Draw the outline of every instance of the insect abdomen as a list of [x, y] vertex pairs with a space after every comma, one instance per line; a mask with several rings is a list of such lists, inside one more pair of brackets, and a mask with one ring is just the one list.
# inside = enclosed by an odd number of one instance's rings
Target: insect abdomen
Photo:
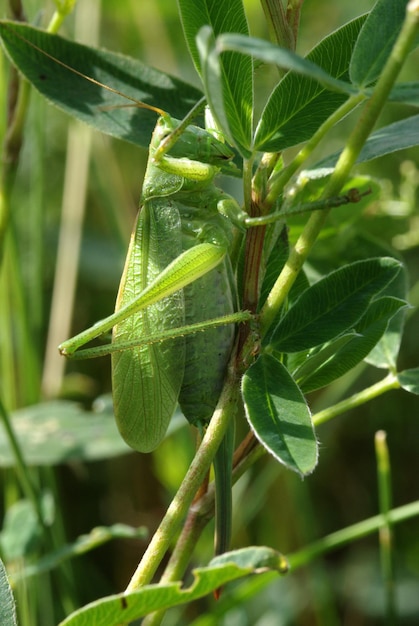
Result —
[[[193, 424], [208, 422], [214, 411], [223, 386], [226, 369], [233, 345], [235, 330], [233, 325], [227, 325], [194, 334], [185, 337], [185, 372], [179, 398], [179, 403], [183, 413], [189, 422]], [[185, 307], [185, 323], [189, 324], [216, 318], [225, 315], [233, 313], [235, 309], [235, 297], [232, 286], [230, 261], [228, 256], [221, 265], [184, 289]]]

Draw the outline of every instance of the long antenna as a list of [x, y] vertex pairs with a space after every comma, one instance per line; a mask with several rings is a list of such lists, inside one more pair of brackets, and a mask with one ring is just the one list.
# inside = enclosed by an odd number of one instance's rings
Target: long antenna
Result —
[[[165, 117], [168, 113], [157, 107], [143, 102], [123, 93], [118, 90], [99, 81], [85, 74], [70, 66], [64, 62], [50, 54], [17, 32], [13, 31], [13, 35], [17, 37], [29, 45], [35, 50], [66, 69], [71, 72], [79, 76], [95, 85], [107, 90], [128, 100], [138, 107], [153, 111], [159, 115]], [[8, 27], [5, 24], [2, 26]]]

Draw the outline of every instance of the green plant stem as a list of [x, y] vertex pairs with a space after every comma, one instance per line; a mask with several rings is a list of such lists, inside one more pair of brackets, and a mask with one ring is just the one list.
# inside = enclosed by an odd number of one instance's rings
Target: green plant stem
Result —
[[[181, 533], [176, 542], [176, 545], [164, 572], [160, 580], [160, 584], [165, 584], [170, 582], [182, 580], [190, 561], [197, 542], [202, 532], [214, 513], [214, 491], [213, 488], [207, 498], [206, 495], [198, 501], [197, 506], [192, 505], [189, 512]], [[142, 626], [160, 626], [166, 612], [166, 608], [148, 615], [143, 621]], [[207, 506], [202, 506], [203, 501], [207, 502]]]
[[292, 177], [303, 165], [311, 155], [315, 149], [330, 130], [358, 106], [361, 102], [365, 100], [365, 95], [361, 93], [349, 98], [330, 116], [326, 120], [299, 151], [286, 167], [275, 173], [269, 182], [269, 191], [265, 200], [268, 205], [272, 206], [286, 185]]
[[372, 400], [390, 390], [400, 388], [400, 384], [397, 378], [394, 374], [391, 373], [382, 380], [375, 384], [328, 408], [318, 412], [313, 415], [313, 423], [316, 427], [324, 423], [345, 412]]
[[243, 187], [244, 207], [245, 211], [250, 215], [252, 206], [252, 175], [253, 159], [246, 159], [243, 163]]
[[[182, 580], [188, 566], [197, 542], [206, 525], [213, 518], [215, 510], [215, 485], [213, 481], [209, 486], [206, 493], [190, 507], [187, 518], [167, 566], [161, 578], [160, 584]], [[244, 455], [240, 454], [241, 447], [237, 450], [232, 477], [232, 481], [236, 482], [255, 461], [267, 452], [259, 443], [255, 445], [249, 445], [245, 446], [248, 453]], [[160, 626], [166, 611], [162, 610], [149, 615], [144, 619], [143, 626]]]
[[326, 220], [330, 209], [313, 213], [310, 217], [304, 229], [294, 247], [290, 252], [289, 257], [273, 287], [260, 313], [260, 332], [262, 339], [277, 315], [298, 275]]
[[[307, 546], [302, 549], [287, 556], [290, 566], [290, 572], [306, 565], [316, 558], [362, 538], [377, 531], [387, 523], [387, 517], [379, 514], [331, 534]], [[414, 502], [394, 509], [388, 512], [388, 519], [393, 525], [419, 515], [419, 501]]]
[[[17, 82], [16, 86], [18, 94], [16, 102], [13, 110], [9, 112], [10, 124], [4, 142], [1, 159], [0, 196], [0, 255], [4, 248], [4, 239], [8, 226], [10, 214], [10, 194], [14, 184], [20, 153], [23, 141], [23, 133], [29, 104], [31, 87], [27, 81], [19, 77], [17, 73], [11, 79]], [[65, 0], [54, 14], [46, 31], [52, 33], [56, 33], [67, 15], [71, 12], [76, 0]]]
[[[214, 492], [213, 485], [210, 485], [206, 495], [191, 507], [188, 517], [181, 535], [167, 567], [162, 578], [162, 582], [169, 582], [181, 579], [185, 572], [197, 540], [205, 526], [214, 513]], [[400, 389], [400, 385], [395, 374], [389, 374], [385, 379], [323, 411], [316, 413], [313, 417], [313, 424], [317, 426], [326, 422], [351, 409], [370, 401], [392, 389]], [[255, 446], [249, 446], [249, 451], [236, 460], [234, 464], [233, 479], [234, 483], [259, 458], [266, 453], [264, 448], [259, 444]], [[153, 613], [153, 621], [146, 622], [147, 626], [156, 626], [160, 623]], [[387, 511], [391, 503], [388, 503]]]
[[382, 515], [387, 515], [390, 510], [392, 505], [391, 488], [391, 478], [390, 459], [386, 439], [386, 433], [383, 431], [377, 431], [375, 438], [375, 447], [377, 462], [377, 470], [379, 494], [380, 511]]
[[293, 33], [294, 41], [297, 42], [300, 21], [300, 17], [302, 6], [305, 0], [287, 0], [287, 4], [286, 13], [287, 21]]
[[[187, 519], [178, 541], [163, 575], [160, 581], [165, 582], [180, 580], [184, 574], [188, 566], [191, 554], [202, 531], [214, 515], [215, 505], [215, 483], [211, 482], [205, 494], [190, 507]], [[239, 453], [234, 455], [232, 478], [233, 483], [237, 482], [242, 475], [262, 456], [266, 454], [266, 450], [256, 440], [254, 445], [248, 446], [248, 450], [246, 454], [240, 455], [240, 448], [235, 452]]]
[[[407, 7], [406, 17], [399, 35], [381, 75], [376, 85], [371, 98], [367, 103], [339, 158], [334, 171], [325, 189], [321, 199], [326, 199], [338, 195], [346, 180], [382, 109], [404, 62], [412, 47], [418, 30], [419, 20], [419, 9], [417, 0], [411, 0]], [[300, 237], [291, 251], [289, 258], [275, 284], [261, 312], [260, 320], [261, 336], [265, 334], [275, 318], [314, 244], [327, 218], [329, 210], [313, 214], [308, 221]]]
[[18, 94], [14, 109], [9, 114], [10, 123], [5, 138], [2, 150], [1, 161], [0, 194], [0, 252], [1, 256], [0, 261], [2, 260], [5, 243], [5, 237], [9, 223], [10, 213], [10, 195], [14, 184], [20, 152], [23, 140], [23, 130], [29, 103], [30, 89], [29, 83], [17, 77], [13, 78], [13, 71], [11, 81], [16, 80], [16, 87]]
[[394, 581], [394, 572], [392, 550], [393, 552], [393, 537], [391, 521], [389, 515], [392, 505], [391, 470], [389, 453], [386, 440], [386, 433], [383, 431], [377, 431], [375, 438], [375, 447], [377, 463], [377, 472], [380, 513], [386, 521], [379, 529], [380, 555], [382, 574], [385, 588], [386, 608], [386, 622], [388, 626], [394, 626], [397, 622], [396, 605]]
[[[374, 533], [378, 531], [385, 521], [382, 515], [377, 515], [331, 534], [297, 551], [286, 557], [290, 565], [290, 573], [309, 564], [314, 560], [326, 554]], [[230, 591], [228, 595], [220, 599], [211, 615], [206, 616], [205, 623], [201, 616], [190, 626], [215, 626], [221, 623], [221, 618], [233, 607], [241, 606], [259, 593], [271, 583], [277, 581], [278, 577], [277, 573], [269, 572], [267, 573], [252, 577]], [[397, 524], [415, 517], [419, 517], [419, 500], [394, 509], [388, 513], [392, 524]]]
[[9, 444], [13, 450], [15, 463], [15, 468], [19, 479], [20, 485], [25, 496], [32, 504], [40, 525], [44, 532], [47, 532], [47, 528], [45, 525], [40, 502], [41, 502], [39, 495], [31, 480], [29, 470], [23, 457], [21, 449], [12, 426], [10, 418], [0, 399], [0, 413], [1, 421], [6, 431]]
[[[183, 529], [167, 567], [160, 582], [169, 582], [182, 579], [197, 541], [202, 531], [214, 513], [214, 489], [212, 483], [205, 496], [199, 500], [191, 508]], [[328, 421], [349, 410], [365, 403], [392, 389], [401, 388], [395, 374], [390, 374], [380, 382], [327, 409], [319, 412], [313, 416], [313, 424], [317, 426]], [[259, 443], [257, 446], [248, 445], [249, 450], [235, 460], [233, 476], [234, 482], [261, 456], [267, 452]], [[158, 626], [161, 622], [164, 612], [157, 612], [149, 617], [143, 626]], [[387, 511], [390, 505], [388, 500]]]
[[[161, 582], [169, 582], [181, 579], [185, 572], [197, 540], [205, 526], [211, 518], [214, 512], [214, 492], [213, 485], [210, 485], [206, 495], [195, 503], [191, 508], [183, 529], [168, 565], [162, 577]], [[328, 409], [319, 412], [313, 416], [313, 422], [315, 426], [326, 422], [344, 412], [371, 400], [392, 389], [401, 388], [395, 374], [389, 374], [386, 378], [379, 382]], [[258, 445], [250, 448], [249, 453], [238, 459], [233, 472], [233, 478], [234, 482], [261, 456], [266, 453], [262, 446]], [[159, 626], [164, 613], [158, 612], [148, 617], [147, 626]], [[373, 532], [373, 529], [368, 532]]]
[[213, 417], [210, 422], [201, 444], [177, 493], [171, 503], [160, 525], [152, 539], [125, 592], [133, 591], [150, 582], [156, 570], [170, 545], [182, 522], [185, 517], [194, 497], [205, 477], [228, 426], [229, 420], [233, 418], [236, 410], [239, 393], [237, 381], [232, 374], [228, 379]]
[[272, 30], [278, 45], [291, 50], [295, 50], [296, 41], [293, 32], [288, 23], [286, 14], [282, 2], [277, 0], [261, 0], [262, 7], [264, 11], [267, 21]]
[[[241, 298], [243, 308], [255, 312], [259, 291], [259, 284], [260, 256], [262, 252], [264, 239], [266, 228], [262, 226], [257, 228], [249, 228], [246, 233], [243, 275], [243, 291]], [[243, 180], [244, 192], [245, 210], [249, 216], [253, 217], [257, 211], [256, 215], [259, 216], [259, 205], [253, 201], [252, 192], [252, 180], [251, 175], [252, 161], [246, 161], [244, 165], [244, 173]]]
[[192, 504], [183, 528], [160, 582], [164, 583], [172, 581], [181, 580], [186, 571], [197, 542], [202, 532], [214, 514], [215, 493], [213, 488], [208, 495], [199, 500], [196, 507]]
[[345, 147], [339, 158], [334, 172], [324, 192], [325, 196], [333, 195], [341, 189], [376, 122], [403, 65], [412, 48], [419, 26], [419, 9], [417, 0], [411, 0], [407, 7], [406, 16], [400, 32], [386, 64], [373, 91], [371, 98], [367, 103], [356, 126], [351, 134]]
[[77, 0], [55, 0], [56, 10], [54, 13], [46, 30], [50, 33], [57, 33], [62, 24], [64, 20], [73, 10]]

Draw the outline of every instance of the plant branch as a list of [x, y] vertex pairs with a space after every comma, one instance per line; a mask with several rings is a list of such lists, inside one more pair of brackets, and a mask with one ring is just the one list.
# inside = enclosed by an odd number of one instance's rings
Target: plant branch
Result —
[[267, 195], [265, 201], [269, 206], [273, 206], [276, 200], [282, 192], [285, 186], [290, 180], [293, 175], [297, 172], [311, 155], [315, 149], [330, 130], [335, 126], [361, 103], [365, 100], [365, 95], [361, 93], [349, 98], [323, 123], [299, 151], [286, 167], [277, 172], [275, 172], [269, 181], [269, 190]]
[[[29, 83], [24, 79], [13, 69], [11, 73], [9, 92], [17, 93], [17, 97], [12, 97], [8, 116], [9, 124], [2, 148], [1, 161], [0, 191], [0, 256], [4, 250], [4, 241], [8, 226], [10, 215], [10, 194], [14, 184], [21, 149], [23, 142], [23, 133], [29, 104], [31, 87]], [[61, 5], [57, 2], [57, 8], [46, 30], [50, 33], [56, 33], [67, 15], [72, 11], [76, 0], [62, 0]], [[16, 4], [14, 16], [21, 21], [24, 16], [21, 10], [20, 2]]]
[[261, 0], [262, 7], [267, 21], [272, 31], [276, 41], [281, 47], [295, 51], [296, 40], [293, 32], [287, 20], [287, 16], [282, 3], [282, 0]]
[[290, 566], [290, 571], [303, 567], [318, 557], [371, 534], [377, 531], [387, 523], [387, 518], [393, 524], [399, 523], [413, 517], [419, 516], [419, 500], [394, 509], [388, 512], [388, 517], [380, 514], [330, 534], [317, 541], [310, 544], [302, 549], [287, 556]]
[[232, 419], [236, 410], [239, 392], [238, 386], [234, 374], [230, 373], [226, 384], [220, 398], [218, 406], [209, 424], [200, 446], [178, 491], [171, 503], [160, 525], [152, 539], [144, 555], [126, 590], [128, 592], [133, 591], [150, 582], [180, 526], [193, 500], [194, 496], [208, 471], [217, 450], [226, 431], [230, 419]]
[[[371, 98], [367, 103], [339, 158], [334, 171], [325, 189], [321, 199], [326, 199], [338, 195], [347, 178], [381, 111], [386, 102], [391, 89], [414, 42], [418, 30], [419, 20], [419, 0], [411, 0], [407, 7], [406, 17], [401, 30], [385, 66], [375, 87]], [[291, 251], [288, 260], [267, 299], [260, 316], [261, 332], [262, 337], [266, 333], [280, 309], [326, 221], [329, 211], [313, 213], [308, 221], [300, 237]]]
[[[214, 514], [214, 486], [212, 482], [206, 494], [191, 507], [183, 529], [168, 565], [162, 577], [161, 582], [168, 582], [181, 579], [185, 572], [197, 540], [208, 522]], [[314, 414], [313, 423], [316, 427], [330, 420], [347, 411], [374, 399], [392, 389], [401, 388], [397, 378], [394, 374], [390, 374], [383, 380], [329, 408]], [[250, 434], [236, 452], [234, 458], [233, 482], [237, 481], [249, 467], [253, 465], [257, 459], [266, 454], [266, 450], [259, 443], [254, 440], [254, 436]], [[160, 622], [157, 613], [150, 617], [147, 626], [157, 626]]]
[[324, 192], [325, 197], [332, 196], [339, 192], [346, 180], [376, 122], [405, 61], [412, 48], [419, 26], [419, 5], [418, 0], [411, 0], [407, 6], [406, 16], [400, 32], [386, 64], [378, 80], [371, 97], [364, 108], [360, 118], [349, 138], [343, 151], [340, 156], [333, 174]]
[[[382, 525], [384, 521], [382, 515], [377, 515], [331, 534], [297, 551], [286, 557], [290, 564], [291, 572], [310, 564], [311, 562], [327, 553], [342, 547], [377, 531]], [[217, 605], [216, 617], [208, 620], [208, 624], [218, 624], [224, 614], [234, 606], [240, 606], [262, 591], [270, 583], [278, 580], [277, 573], [269, 572], [257, 576], [253, 576], [232, 590], [225, 598], [221, 597]], [[390, 519], [392, 524], [397, 524], [415, 517], [419, 517], [419, 500], [397, 508], [389, 512]], [[199, 619], [194, 623], [198, 624]]]
[[390, 458], [386, 438], [386, 433], [383, 431], [378, 431], [375, 436], [375, 444], [380, 513], [386, 521], [379, 529], [379, 538], [380, 548], [381, 568], [385, 591], [386, 603], [386, 624], [389, 626], [394, 626], [397, 622], [394, 577], [393, 552], [393, 537], [392, 526], [389, 514], [391, 510], [392, 502], [391, 473]]
[[400, 388], [400, 384], [397, 378], [394, 374], [390, 373], [389, 375], [377, 383], [328, 408], [318, 412], [313, 415], [313, 424], [316, 426], [327, 422], [337, 416], [345, 412], [372, 400], [390, 390]]
[[15, 465], [15, 469], [17, 474], [22, 491], [27, 499], [31, 502], [41, 527], [45, 533], [49, 532], [45, 524], [41, 506], [41, 501], [40, 496], [33, 484], [31, 479], [29, 470], [23, 456], [21, 448], [12, 425], [10, 417], [0, 399], [0, 418], [6, 432], [8, 442], [13, 451]]

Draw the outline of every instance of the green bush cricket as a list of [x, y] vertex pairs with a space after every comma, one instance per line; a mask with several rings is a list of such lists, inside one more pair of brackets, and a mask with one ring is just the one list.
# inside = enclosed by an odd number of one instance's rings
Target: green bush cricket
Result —
[[[164, 331], [219, 316], [232, 314], [237, 307], [231, 268], [225, 251], [232, 242], [231, 223], [218, 212], [218, 204], [233, 203], [232, 199], [212, 185], [212, 179], [218, 169], [213, 165], [185, 158], [179, 159], [164, 156], [156, 165], [153, 156], [164, 138], [174, 130], [172, 121], [161, 116], [150, 144], [150, 157], [143, 188], [141, 207], [133, 233], [116, 305], [116, 316], [96, 325], [89, 331], [60, 346], [61, 353], [70, 355], [85, 342], [114, 326], [113, 343], [141, 341], [141, 337]], [[134, 448], [142, 452], [149, 452], [157, 446], [164, 436], [180, 395], [188, 409], [184, 410], [189, 421], [194, 424], [208, 420], [214, 409], [234, 335], [231, 325], [212, 330], [210, 344], [197, 348], [191, 345], [192, 359], [205, 358], [210, 368], [202, 380], [203, 392], [197, 390], [198, 383], [188, 382], [189, 392], [182, 391], [187, 347], [188, 341], [179, 337], [175, 340], [150, 344], [113, 353], [112, 360], [115, 411], [119, 428], [124, 439]], [[185, 142], [184, 149], [192, 141], [199, 139], [194, 149], [208, 151], [208, 160], [225, 159], [226, 147], [204, 131], [194, 127], [179, 137], [178, 142]], [[223, 345], [214, 347], [218, 356], [222, 352], [222, 366], [218, 369], [208, 351], [218, 336]], [[201, 301], [201, 306], [191, 314], [187, 312], [189, 301]], [[213, 307], [205, 301], [204, 294], [212, 293]], [[192, 338], [199, 343], [207, 337], [200, 333]], [[214, 385], [217, 390], [214, 401], [210, 388]], [[195, 401], [188, 398], [195, 394], [202, 399]], [[197, 368], [197, 362], [191, 364], [191, 371]], [[197, 405], [209, 405], [201, 411]], [[133, 386], [140, 390], [138, 394], [132, 391]], [[218, 156], [221, 147], [223, 154]]]
[[[242, 211], [236, 201], [215, 186], [212, 180], [219, 171], [233, 172], [231, 163], [234, 153], [211, 132], [189, 124], [199, 105], [180, 123], [158, 108], [134, 101], [136, 105], [152, 109], [160, 115], [150, 145], [150, 153], [141, 201], [141, 207], [133, 233], [114, 314], [61, 345], [60, 350], [64, 355], [85, 358], [112, 352], [112, 370], [115, 416], [121, 434], [130, 446], [142, 452], [148, 452], [157, 447], [163, 438], [178, 400], [189, 423], [202, 428], [210, 419], [217, 402], [234, 339], [233, 324], [253, 318], [249, 312], [237, 313], [235, 279], [228, 253], [232, 246], [234, 223], [245, 226], [264, 225], [284, 217], [284, 211], [253, 219]], [[293, 207], [292, 213], [319, 209], [355, 201], [345, 196], [315, 204]], [[231, 455], [234, 438], [229, 435], [229, 451], [220, 450], [217, 474], [231, 474]], [[113, 345], [78, 351], [89, 341], [112, 329]], [[228, 532], [218, 532], [218, 552], [228, 547]], [[81, 74], [84, 78], [122, 95], [111, 88]], [[56, 60], [70, 70], [78, 72]]]
[[[59, 348], [62, 354], [78, 358], [95, 357], [108, 352], [112, 352], [112, 377], [115, 419], [122, 436], [131, 447], [141, 452], [149, 452], [156, 448], [164, 437], [170, 420], [179, 402], [187, 420], [202, 429], [209, 420], [217, 403], [234, 340], [234, 322], [251, 318], [249, 313], [237, 313], [237, 299], [233, 272], [227, 250], [233, 245], [233, 227], [231, 221], [223, 214], [241, 210], [235, 200], [213, 185], [214, 176], [222, 169], [229, 171], [234, 153], [211, 133], [188, 124], [195, 111], [181, 123], [175, 121], [159, 109], [136, 103], [156, 111], [160, 116], [151, 140], [149, 159], [142, 192], [141, 206], [134, 229], [118, 294], [115, 313], [77, 336], [62, 343]], [[112, 329], [113, 333], [112, 345], [78, 351], [82, 345]], [[218, 530], [219, 551], [226, 549], [229, 540]], [[219, 458], [230, 459], [230, 473], [232, 449], [227, 455], [224, 449]]]
[[[214, 185], [213, 179], [220, 170], [228, 170], [233, 152], [209, 132], [188, 124], [190, 117], [179, 124], [161, 112], [150, 145], [150, 153], [142, 191], [141, 206], [133, 232], [118, 295], [115, 313], [59, 346], [61, 353], [78, 358], [112, 352], [112, 378], [115, 418], [122, 437], [133, 448], [141, 452], [150, 452], [162, 442], [178, 401], [185, 416], [190, 423], [202, 429], [211, 417], [220, 394], [234, 339], [234, 323], [254, 319], [249, 312], [237, 312], [237, 298], [233, 271], [227, 250], [233, 245], [233, 223], [227, 216], [246, 226], [263, 225], [283, 217], [283, 212], [253, 219], [243, 212], [235, 200]], [[214, 461], [218, 508], [216, 538], [216, 553], [228, 550], [231, 521], [231, 463], [235, 437], [230, 432], [225, 438]], [[78, 352], [79, 347], [113, 328], [112, 345]], [[293, 208], [293, 213], [343, 204], [351, 201], [347, 195], [318, 204]], [[173, 147], [180, 156], [170, 156]]]

